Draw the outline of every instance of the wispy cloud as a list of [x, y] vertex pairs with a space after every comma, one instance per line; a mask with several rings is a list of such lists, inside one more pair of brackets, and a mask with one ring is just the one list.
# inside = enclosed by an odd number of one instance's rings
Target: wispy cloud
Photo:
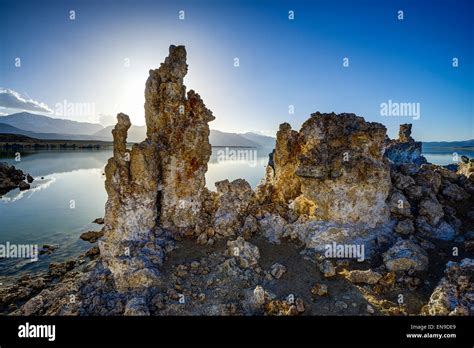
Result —
[[6, 88], [0, 87], [0, 107], [12, 109], [17, 109], [27, 111], [40, 112], [53, 113], [53, 110], [50, 109], [47, 104], [30, 99], [30, 98], [26, 99], [17, 92], [13, 90]]

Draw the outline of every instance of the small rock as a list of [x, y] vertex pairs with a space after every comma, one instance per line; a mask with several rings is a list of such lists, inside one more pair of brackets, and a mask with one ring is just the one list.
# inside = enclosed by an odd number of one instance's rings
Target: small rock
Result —
[[246, 241], [241, 237], [239, 236], [236, 240], [227, 242], [227, 246], [228, 248], [227, 252], [229, 256], [235, 257], [239, 262], [240, 266], [244, 268], [248, 268], [252, 266], [257, 264], [260, 257], [259, 249], [254, 245]]
[[104, 224], [104, 218], [96, 218], [93, 222], [93, 223], [98, 224]]
[[48, 245], [46, 244], [42, 246], [42, 247], [39, 251], [39, 255], [47, 254], [49, 255], [53, 252], [58, 248], [58, 246]]
[[327, 296], [328, 294], [328, 288], [326, 284], [322, 284], [316, 283], [311, 290], [311, 293], [315, 296], [321, 296], [319, 297]]
[[298, 312], [299, 313], [303, 313], [305, 310], [304, 302], [301, 298], [297, 298], [295, 301], [296, 308]]
[[320, 270], [326, 278], [332, 277], [335, 276], [336, 272], [336, 270], [333, 264], [330, 260], [326, 259], [321, 263], [319, 265]]
[[365, 271], [359, 270], [354, 270], [349, 272], [347, 276], [347, 279], [353, 283], [375, 284], [382, 278], [381, 274], [370, 269]]
[[88, 231], [81, 234], [80, 237], [82, 240], [87, 241], [91, 243], [95, 243], [98, 239], [104, 235], [105, 234], [101, 231]]
[[428, 267], [428, 257], [425, 251], [419, 246], [412, 241], [404, 240], [398, 240], [393, 247], [383, 254], [384, 263], [388, 270], [393, 272], [413, 270], [420, 271], [426, 270]]
[[277, 263], [276, 263], [271, 266], [271, 273], [274, 278], [279, 279], [283, 276], [283, 274], [287, 271], [285, 266], [281, 264]]
[[266, 298], [264, 289], [260, 286], [256, 286], [256, 287], [253, 292], [252, 303], [257, 307], [258, 307], [262, 306], [265, 302]]
[[201, 245], [207, 244], [208, 242], [208, 238], [207, 233], [202, 233], [202, 235], [201, 233], [197, 239], [197, 243]]
[[414, 225], [412, 220], [406, 219], [398, 222], [397, 226], [395, 228], [395, 232], [396, 232], [403, 235], [408, 235], [414, 233], [415, 230]]
[[124, 315], [129, 316], [149, 316], [150, 314], [148, 308], [144, 299], [140, 297], [135, 297], [130, 300], [127, 303], [125, 307]]
[[100, 248], [99, 250], [98, 246], [94, 246], [85, 253], [85, 255], [92, 259], [99, 255], [100, 253]]

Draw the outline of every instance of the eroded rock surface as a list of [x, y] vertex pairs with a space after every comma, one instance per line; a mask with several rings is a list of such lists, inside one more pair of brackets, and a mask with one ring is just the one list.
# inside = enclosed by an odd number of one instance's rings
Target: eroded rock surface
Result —
[[412, 124], [401, 124], [399, 131], [399, 136], [398, 140], [389, 140], [387, 143], [387, 147], [385, 151], [385, 155], [391, 162], [396, 164], [409, 163], [421, 164], [426, 163], [426, 159], [422, 155], [422, 142], [416, 142], [411, 136]]
[[187, 72], [186, 53], [184, 46], [171, 46], [168, 56], [158, 69], [150, 71], [145, 90], [145, 114], [147, 129], [147, 139], [128, 150], [126, 144], [127, 132], [131, 125], [127, 115], [120, 114], [116, 117], [118, 121], [113, 131], [114, 143], [114, 157], [110, 159], [106, 167], [106, 188], [108, 195], [105, 218], [104, 237], [99, 244], [105, 262], [114, 275], [120, 288], [143, 286], [149, 286], [159, 278], [155, 267], [161, 262], [162, 249], [154, 243], [159, 226], [177, 234], [183, 228], [194, 229], [200, 218], [203, 196], [206, 192], [204, 177], [211, 151], [208, 122], [214, 119], [211, 112], [207, 109], [198, 94], [191, 90], [187, 94], [183, 79]]
[[266, 182], [258, 189], [260, 195], [270, 194], [274, 200], [289, 203], [294, 200], [293, 207], [298, 214], [307, 214], [320, 220], [344, 223], [364, 223], [372, 227], [387, 220], [388, 210], [385, 201], [390, 189], [390, 179], [389, 168], [383, 157], [386, 128], [382, 124], [365, 122], [363, 118], [352, 114], [322, 114], [318, 112], [312, 115], [302, 126], [299, 132], [292, 130], [288, 124], [282, 124], [278, 133], [275, 151], [273, 157], [273, 173], [268, 173]]

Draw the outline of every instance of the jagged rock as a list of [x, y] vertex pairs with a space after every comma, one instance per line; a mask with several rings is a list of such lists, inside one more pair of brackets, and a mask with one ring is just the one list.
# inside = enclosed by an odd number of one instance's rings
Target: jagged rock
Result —
[[328, 288], [326, 284], [321, 284], [317, 283], [311, 288], [311, 292], [313, 296], [320, 297], [327, 296], [328, 294]]
[[23, 305], [22, 310], [22, 314], [26, 316], [28, 316], [36, 314], [41, 310], [44, 305], [44, 301], [43, 296], [39, 295], [32, 298]]
[[456, 166], [456, 170], [451, 170], [448, 168], [440, 166], [438, 166], [435, 170], [436, 172], [440, 174], [442, 178], [454, 183], [459, 179], [459, 175], [456, 172], [457, 168]]
[[403, 143], [407, 143], [414, 142], [414, 140], [411, 136], [412, 129], [412, 125], [410, 124], [401, 124], [399, 128], [399, 142]]
[[286, 267], [283, 265], [279, 263], [276, 263], [271, 266], [271, 270], [270, 272], [274, 278], [279, 279], [283, 276], [284, 273], [286, 273]]
[[249, 239], [252, 235], [258, 231], [258, 224], [257, 220], [254, 216], [250, 215], [248, 215], [245, 219], [244, 223], [241, 229], [241, 233], [244, 238], [245, 239]]
[[402, 193], [398, 191], [394, 191], [391, 195], [389, 201], [389, 206], [391, 214], [397, 217], [406, 218], [408, 218], [412, 217], [411, 210], [411, 206], [407, 199]]
[[472, 182], [474, 182], [474, 158], [469, 159], [467, 156], [461, 156], [461, 161], [458, 168], [457, 174], [459, 174], [463, 175], [467, 178]]
[[319, 265], [320, 272], [323, 273], [324, 277], [329, 278], [335, 276], [336, 272], [336, 269], [334, 265], [331, 260], [325, 259]]
[[247, 306], [253, 311], [257, 310], [261, 310], [265, 304], [273, 299], [275, 295], [267, 291], [261, 286], [257, 285], [253, 290], [249, 289], [251, 291], [246, 291], [247, 297], [246, 301], [244, 301], [244, 307]]
[[407, 187], [404, 191], [406, 195], [409, 199], [413, 201], [417, 201], [421, 199], [423, 196], [423, 191], [421, 186], [416, 185], [412, 185], [412, 186]]
[[281, 201], [286, 202], [299, 196], [301, 192], [301, 187], [300, 180], [296, 173], [298, 166], [298, 157], [301, 151], [301, 145], [299, 139], [299, 133], [296, 131], [291, 129], [291, 126], [287, 123], [281, 124], [277, 133], [277, 136], [275, 148], [271, 162], [274, 172], [274, 176], [271, 183], [273, 187], [274, 193], [273, 201]]
[[397, 224], [395, 228], [395, 232], [396, 232], [403, 235], [408, 235], [414, 233], [415, 229], [414, 225], [412, 220], [406, 219], [404, 220], [400, 220]]
[[456, 184], [450, 183], [451, 184], [447, 184], [442, 190], [442, 193], [444, 197], [451, 201], [461, 201], [465, 199], [469, 198], [469, 194]]
[[183, 84], [183, 79], [187, 72], [186, 53], [184, 46], [170, 46], [170, 54], [161, 65], [159, 69], [151, 70], [146, 84], [145, 95], [145, 116], [147, 128], [147, 139], [158, 146], [161, 165], [160, 217], [160, 224], [166, 228], [183, 227], [193, 227], [198, 222], [206, 189], [205, 184], [205, 175], [211, 152], [211, 146], [209, 142], [209, 122], [215, 119], [211, 111], [206, 108], [199, 95], [191, 89], [186, 95], [186, 88]]
[[87, 256], [92, 259], [100, 255], [100, 251], [98, 247], [96, 246], [94, 246], [85, 253], [85, 256]]
[[417, 185], [424, 187], [426, 189], [432, 190], [436, 194], [437, 194], [441, 185], [442, 181], [441, 175], [434, 170], [438, 166], [423, 164], [420, 169], [417, 173], [415, 177], [415, 182], [416, 180]]
[[42, 246], [42, 247], [39, 251], [39, 255], [47, 254], [49, 255], [53, 253], [59, 246], [55, 246], [46, 244]]
[[416, 219], [416, 227], [419, 232], [424, 236], [436, 239], [441, 240], [449, 241], [455, 239], [456, 232], [454, 228], [444, 220], [441, 220], [438, 225], [434, 226], [429, 223], [425, 217], [421, 216]]
[[[28, 174], [23, 173], [20, 169], [16, 169], [15, 166], [9, 164], [5, 162], [0, 162], [0, 196], [8, 192], [13, 189], [18, 188], [22, 191], [30, 188], [29, 183], [33, 182], [33, 178]], [[26, 178], [28, 182], [24, 181]]]
[[392, 272], [409, 271], [409, 270], [422, 271], [426, 270], [428, 266], [428, 256], [424, 250], [416, 244], [408, 240], [398, 240], [388, 251], [383, 254], [384, 263], [388, 270]]
[[381, 274], [370, 269], [364, 271], [362, 270], [353, 270], [349, 272], [346, 276], [347, 279], [353, 283], [375, 284], [382, 278]]
[[396, 171], [392, 171], [391, 176], [393, 185], [398, 189], [402, 191], [412, 185], [415, 185], [415, 180], [411, 177], [407, 175], [405, 175]]
[[241, 228], [246, 211], [253, 197], [253, 192], [248, 182], [242, 179], [238, 179], [231, 182], [227, 180], [220, 181], [215, 183], [218, 195], [218, 208], [215, 214], [213, 225], [216, 233], [223, 236], [233, 236]]
[[426, 159], [421, 155], [422, 151], [422, 143], [414, 141], [411, 135], [411, 124], [401, 124], [399, 131], [399, 136], [398, 140], [389, 140], [386, 145], [385, 155], [390, 161], [396, 165], [407, 163], [412, 163], [418, 165], [426, 163]]
[[30, 189], [30, 185], [26, 182], [25, 181], [21, 181], [18, 185], [18, 186], [21, 192], [22, 191]]
[[438, 202], [436, 198], [432, 197], [430, 198], [426, 198], [421, 201], [418, 207], [419, 213], [421, 216], [425, 217], [427, 222], [432, 226], [436, 226], [444, 216], [443, 206]]
[[[274, 157], [274, 176], [267, 179], [265, 185], [274, 188], [263, 192], [273, 192], [275, 199], [289, 203], [302, 195], [298, 200], [308, 207], [317, 219], [348, 223], [357, 223], [362, 222], [372, 227], [387, 220], [388, 210], [385, 201], [391, 185], [388, 165], [383, 157], [383, 147], [386, 130], [382, 124], [365, 122], [364, 118], [351, 114], [323, 114], [316, 112], [302, 126], [300, 132], [293, 131], [288, 124], [282, 124], [278, 133]], [[314, 208], [310, 205], [308, 201], [312, 201]]]
[[286, 230], [287, 223], [285, 219], [284, 219], [279, 215], [269, 215], [260, 220], [260, 229], [262, 234], [271, 242], [276, 244], [280, 244], [281, 239], [284, 235]]
[[102, 237], [105, 234], [101, 231], [88, 231], [81, 234], [80, 237], [82, 240], [87, 241], [91, 243], [95, 243], [98, 239]]
[[134, 297], [128, 301], [125, 307], [124, 315], [129, 316], [149, 316], [150, 314], [145, 299], [141, 297]]
[[250, 243], [245, 241], [242, 237], [238, 237], [236, 240], [227, 242], [227, 254], [236, 258], [239, 262], [240, 266], [244, 268], [248, 268], [257, 264], [260, 257], [260, 255], [258, 247]]
[[127, 132], [131, 125], [128, 115], [121, 114], [117, 116], [117, 124], [113, 130], [114, 146], [114, 154], [105, 168], [108, 199], [106, 206], [104, 236], [99, 243], [100, 252], [105, 264], [113, 272], [117, 287], [121, 290], [137, 287], [147, 287], [159, 280], [159, 273], [154, 264], [161, 258], [162, 248], [156, 247], [154, 242], [158, 228], [167, 228], [170, 232], [175, 233], [187, 228], [193, 229], [201, 223], [203, 200], [209, 195], [205, 185], [205, 174], [211, 151], [208, 122], [214, 119], [211, 112], [205, 106], [198, 94], [191, 90], [187, 94], [183, 79], [187, 71], [185, 46], [170, 46], [169, 55], [158, 69], [150, 70], [145, 90], [145, 115], [147, 130], [147, 139], [128, 150], [126, 144]]
[[93, 222], [93, 223], [98, 224], [103, 224], [105, 223], [104, 218], [96, 218]]
[[474, 286], [472, 280], [474, 276], [474, 260], [466, 258], [459, 262], [448, 261], [445, 271], [445, 275], [433, 292], [427, 305], [422, 312], [429, 315], [474, 315]]

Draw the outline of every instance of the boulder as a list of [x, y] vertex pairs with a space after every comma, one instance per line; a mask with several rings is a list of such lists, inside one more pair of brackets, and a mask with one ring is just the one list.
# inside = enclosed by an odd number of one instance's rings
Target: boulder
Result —
[[213, 226], [216, 233], [223, 236], [233, 236], [240, 229], [244, 221], [247, 209], [253, 197], [253, 192], [248, 182], [242, 179], [238, 179], [231, 182], [227, 180], [220, 181], [215, 183], [217, 189], [218, 199], [218, 208], [214, 216]]
[[81, 234], [80, 237], [82, 240], [87, 241], [91, 243], [95, 243], [98, 239], [102, 237], [105, 234], [101, 231], [88, 231]]
[[347, 279], [353, 283], [375, 284], [382, 278], [381, 274], [370, 269], [366, 270], [353, 270], [349, 272], [346, 276]]
[[388, 251], [383, 254], [384, 263], [388, 270], [392, 272], [397, 272], [413, 270], [416, 271], [425, 271], [428, 267], [428, 257], [426, 252], [419, 246], [413, 242], [408, 240], [398, 240]]
[[466, 315], [464, 316], [474, 315], [474, 287], [473, 283], [474, 271], [474, 259], [465, 258], [459, 262], [449, 261], [446, 266], [444, 276], [434, 290], [427, 305], [421, 313], [431, 315]]
[[227, 255], [235, 257], [238, 261], [240, 266], [243, 268], [248, 268], [252, 266], [257, 265], [260, 255], [258, 247], [250, 243], [245, 241], [242, 237], [238, 237], [236, 240], [227, 242]]

